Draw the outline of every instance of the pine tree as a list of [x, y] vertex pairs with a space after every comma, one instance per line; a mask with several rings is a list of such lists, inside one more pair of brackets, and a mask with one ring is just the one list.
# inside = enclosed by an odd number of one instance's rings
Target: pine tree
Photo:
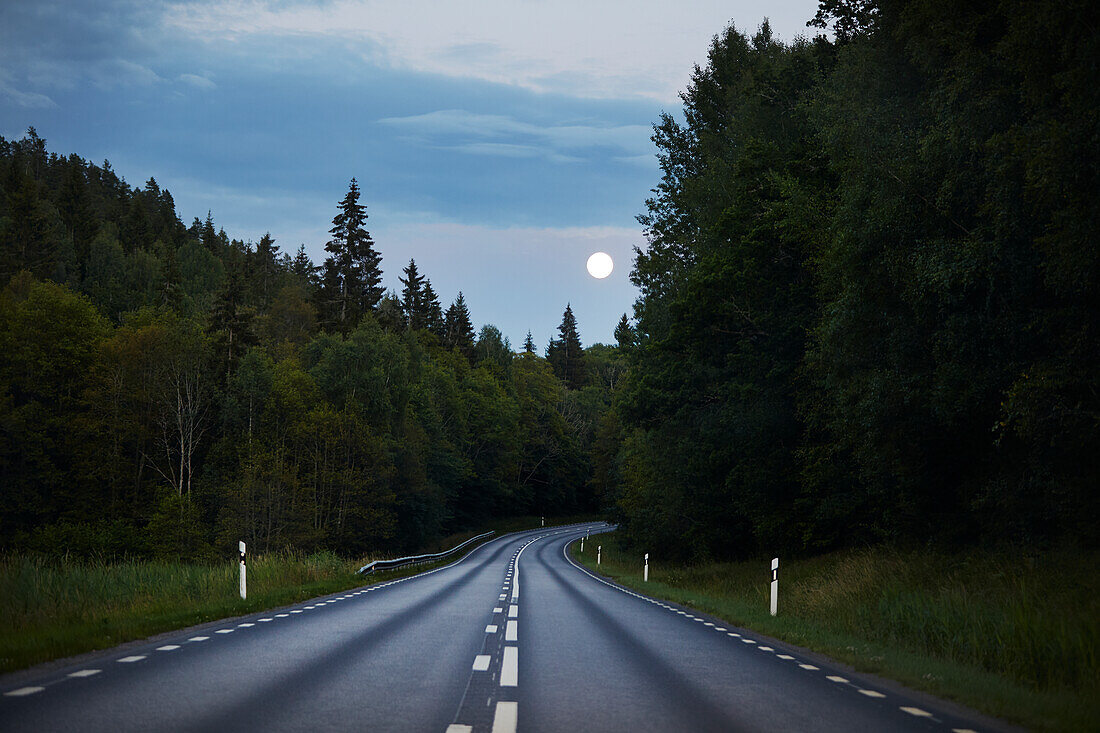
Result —
[[444, 318], [440, 302], [437, 295], [434, 290], [429, 279], [425, 278], [423, 293], [423, 297], [425, 306], [425, 328], [439, 338], [443, 338], [445, 331]]
[[325, 268], [333, 268], [335, 273], [326, 273], [326, 282], [337, 283], [338, 291], [334, 294], [337, 325], [341, 330], [348, 331], [353, 327], [361, 315], [375, 308], [384, 294], [381, 284], [382, 275], [380, 267], [381, 257], [373, 247], [373, 241], [369, 233], [362, 227], [366, 219], [365, 207], [359, 203], [360, 191], [356, 179], [352, 177], [347, 195], [338, 205], [339, 213], [334, 217], [330, 231], [332, 238], [324, 247], [332, 256], [326, 261]]
[[227, 384], [247, 346], [253, 342], [252, 325], [252, 313], [244, 306], [245, 284], [242, 268], [238, 265], [230, 268], [225, 284], [219, 294], [211, 312], [208, 332], [213, 336], [218, 359]]
[[529, 354], [535, 354], [535, 346], [533, 341], [532, 334], [530, 330], [528, 330], [524, 344], [524, 353]]
[[409, 265], [403, 270], [405, 277], [399, 279], [403, 285], [401, 303], [402, 309], [407, 327], [412, 330], [419, 330], [427, 327], [427, 312], [424, 289], [425, 279], [418, 271], [414, 259], [410, 259]]
[[620, 349], [626, 349], [632, 347], [635, 342], [635, 333], [625, 312], [614, 330], [614, 336]]
[[460, 291], [455, 301], [447, 310], [445, 317], [443, 344], [449, 348], [457, 349], [472, 360], [474, 353], [474, 334], [470, 317], [462, 292]]
[[578, 389], [584, 386], [586, 374], [584, 363], [584, 353], [580, 341], [575, 317], [571, 309], [571, 305], [567, 304], [559, 330], [559, 339], [552, 339], [548, 347], [547, 356], [555, 373], [564, 385], [571, 389]]
[[301, 284], [307, 288], [315, 285], [319, 268], [313, 264], [312, 260], [306, 252], [304, 243], [300, 245], [294, 257], [290, 268], [291, 272], [301, 280]]

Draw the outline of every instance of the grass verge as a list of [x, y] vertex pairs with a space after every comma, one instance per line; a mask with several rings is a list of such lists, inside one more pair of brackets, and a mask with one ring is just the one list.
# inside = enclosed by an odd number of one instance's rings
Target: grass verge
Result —
[[1044, 731], [1100, 730], [1100, 586], [1096, 571], [1098, 556], [1068, 552], [1028, 558], [1006, 553], [980, 553], [963, 556], [879, 549], [833, 553], [813, 558], [780, 562], [779, 616], [768, 614], [770, 570], [769, 560], [684, 566], [655, 562], [651, 553], [650, 582], [642, 582], [642, 554], [626, 551], [613, 534], [590, 539], [582, 555], [575, 543], [571, 549], [575, 558], [595, 571], [596, 545], [603, 545], [600, 572], [625, 586], [708, 613], [734, 624], [822, 653], [862, 671], [873, 673], [960, 703], [990, 715]]
[[[233, 560], [216, 566], [163, 561], [99, 562], [21, 555], [0, 556], [0, 674], [50, 660], [104, 648], [148, 636], [232, 616], [257, 612], [344, 590], [425, 571], [455, 561], [453, 557], [434, 563], [358, 576], [357, 569], [374, 558], [343, 559], [331, 553], [312, 554], [276, 553], [249, 557], [247, 601], [238, 597], [238, 567]], [[446, 537], [421, 552], [440, 552], [492, 528], [499, 535], [540, 526], [540, 517], [519, 517], [496, 521], [486, 527]], [[577, 518], [553, 518], [553, 524], [568, 524]]]

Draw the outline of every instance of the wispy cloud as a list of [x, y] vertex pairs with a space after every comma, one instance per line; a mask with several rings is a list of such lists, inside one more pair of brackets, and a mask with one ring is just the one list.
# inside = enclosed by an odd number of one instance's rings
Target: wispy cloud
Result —
[[[339, 38], [370, 43], [364, 54], [368, 61], [428, 73], [485, 80], [538, 91], [599, 98], [645, 98], [673, 104], [688, 81], [694, 64], [704, 62], [707, 43], [734, 16], [754, 29], [765, 17], [759, 3], [741, 0], [719, 3], [710, 0], [635, 0], [628, 5], [577, 0], [482, 0], [472, 3], [408, 0], [364, 3], [360, 0], [194, 0], [168, 6], [165, 15], [168, 26], [193, 36], [232, 42], [255, 36], [281, 36]], [[777, 35], [789, 39], [802, 32], [814, 5], [804, 0], [775, 0], [766, 9]]]
[[511, 116], [483, 114], [451, 109], [410, 116], [383, 118], [378, 123], [402, 130], [426, 144], [473, 154], [515, 157], [530, 157], [545, 156], [557, 162], [575, 162], [583, 160], [582, 151], [609, 150], [617, 157], [651, 156], [650, 127], [642, 125], [586, 125], [578, 124], [542, 125], [518, 120]]
[[189, 73], [179, 74], [178, 80], [192, 87], [204, 90], [209, 90], [217, 87], [216, 83], [206, 77]]
[[0, 69], [0, 96], [17, 106], [28, 109], [44, 109], [57, 107], [56, 103], [48, 96], [40, 93], [21, 91], [11, 84], [9, 75]]

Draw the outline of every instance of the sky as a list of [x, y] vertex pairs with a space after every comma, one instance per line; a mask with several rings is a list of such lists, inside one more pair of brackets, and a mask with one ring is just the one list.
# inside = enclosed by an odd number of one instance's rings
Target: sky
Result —
[[[184, 224], [208, 214], [233, 238], [255, 242], [268, 231], [285, 252], [304, 244], [316, 264], [322, 262], [332, 218], [352, 176], [360, 182], [369, 230], [383, 258], [384, 285], [398, 290], [400, 271], [413, 257], [447, 306], [461, 289], [476, 327], [492, 322], [519, 348], [529, 329], [541, 351], [555, 333], [567, 303], [572, 306], [583, 343], [612, 343], [614, 326], [638, 296], [629, 280], [634, 248], [647, 244], [636, 218], [660, 178], [650, 129], [664, 111], [676, 115], [695, 64], [705, 65], [709, 42], [729, 24], [753, 33], [766, 17], [783, 41], [813, 34], [804, 25], [817, 9], [813, 0], [777, 0], [767, 3], [696, 0], [223, 0], [0, 0], [0, 135], [15, 140], [33, 125], [52, 151], [110, 163], [133, 186], [152, 178], [171, 191]], [[610, 253], [616, 268], [604, 281], [588, 276], [584, 263], [595, 250]]]

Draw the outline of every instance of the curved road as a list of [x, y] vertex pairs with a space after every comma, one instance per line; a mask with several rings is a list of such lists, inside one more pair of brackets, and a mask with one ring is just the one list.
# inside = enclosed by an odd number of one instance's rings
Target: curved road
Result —
[[425, 731], [443, 733], [534, 731], [907, 731], [935, 732], [1004, 729], [1001, 725], [893, 686], [869, 681], [743, 630], [622, 588], [577, 566], [564, 552], [569, 541], [604, 527], [594, 524], [517, 533], [487, 543], [454, 564], [419, 575], [374, 585], [268, 612], [194, 628], [72, 660], [67, 666], [50, 665], [0, 678], [0, 731]]

